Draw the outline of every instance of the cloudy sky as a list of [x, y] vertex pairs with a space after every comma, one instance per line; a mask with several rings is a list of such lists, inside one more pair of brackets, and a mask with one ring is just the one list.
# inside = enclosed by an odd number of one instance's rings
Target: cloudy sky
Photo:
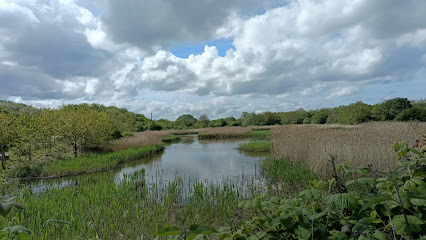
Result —
[[147, 116], [152, 112], [155, 119], [164, 118], [175, 120], [179, 115], [188, 113], [198, 117], [205, 113], [212, 119], [228, 116], [240, 117], [242, 112], [289, 111], [301, 108], [314, 109], [352, 103], [359, 100], [372, 104], [394, 97], [426, 98], [426, 1], [420, 0], [222, 0], [0, 0], [0, 98], [40, 107], [57, 107], [63, 104], [89, 102], [122, 107]]

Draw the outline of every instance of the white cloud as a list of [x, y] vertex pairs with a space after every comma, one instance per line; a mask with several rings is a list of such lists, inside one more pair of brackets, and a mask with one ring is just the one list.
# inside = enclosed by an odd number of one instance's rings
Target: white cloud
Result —
[[[280, 111], [320, 107], [325, 105], [346, 104], [358, 97], [368, 99], [381, 99], [382, 95], [372, 94], [376, 89], [387, 96], [398, 95], [397, 84], [411, 81], [414, 75], [417, 83], [424, 79], [426, 57], [426, 16], [422, 10], [426, 8], [426, 1], [405, 1], [389, 3], [385, 0], [369, 1], [294, 0], [242, 1], [182, 1], [176, 2], [152, 0], [134, 3], [112, 0], [90, 2], [78, 0], [50, 1], [33, 0], [23, 1], [0, 1], [0, 80], [2, 87], [0, 97], [16, 99], [41, 106], [87, 101], [127, 107], [131, 110], [146, 113], [153, 112], [158, 116], [172, 119], [185, 112], [197, 114], [211, 114], [210, 118], [229, 115], [239, 116], [242, 111]], [[169, 44], [195, 43], [224, 38], [232, 41], [233, 47], [223, 57], [221, 46], [205, 46], [203, 52], [184, 58], [176, 57], [168, 48]], [[368, 91], [370, 95], [362, 94], [360, 89]], [[394, 88], [395, 93], [382, 90]]]

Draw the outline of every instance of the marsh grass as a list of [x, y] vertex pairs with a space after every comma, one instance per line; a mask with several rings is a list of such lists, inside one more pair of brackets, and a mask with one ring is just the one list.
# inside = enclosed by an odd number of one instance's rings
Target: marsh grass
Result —
[[263, 141], [264, 142], [256, 142], [258, 141], [254, 142], [243, 143], [239, 145], [238, 149], [243, 151], [252, 152], [270, 152], [271, 146], [271, 144], [272, 143]]
[[286, 195], [288, 196], [305, 188], [306, 188], [311, 180], [315, 179], [316, 177], [312, 170], [306, 164], [300, 163], [291, 163], [285, 160], [281, 159], [276, 159], [271, 157], [267, 157], [261, 160], [261, 167], [263, 176], [267, 178], [270, 184], [269, 187], [277, 194], [281, 196]]
[[[145, 239], [150, 239], [150, 232], [159, 230], [164, 224], [187, 225], [194, 223], [209, 225], [214, 227], [225, 226], [236, 226], [241, 220], [253, 216], [251, 212], [242, 212], [237, 208], [238, 204], [242, 199], [255, 197], [250, 195], [243, 196], [245, 186], [224, 181], [220, 186], [214, 183], [196, 182], [191, 183], [189, 188], [185, 187], [187, 179], [177, 176], [170, 182], [164, 182], [156, 181], [148, 183], [144, 176], [144, 169], [126, 176], [124, 180], [117, 185], [114, 181], [113, 174], [106, 172], [104, 177], [96, 178], [85, 176], [79, 179], [74, 186], [63, 188], [48, 187], [41, 195], [34, 194], [28, 189], [23, 190], [19, 202], [25, 205], [27, 209], [23, 211], [13, 210], [7, 217], [0, 222], [0, 229], [6, 227], [8, 223], [25, 226], [33, 231], [35, 235], [41, 234], [38, 239], [136, 239], [143, 235]], [[46, 223], [50, 218], [66, 221], [72, 225]]]
[[384, 170], [397, 164], [398, 159], [391, 144], [400, 141], [404, 141], [411, 143], [410, 146], [426, 132], [426, 123], [421, 123], [413, 122], [409, 123], [395, 122], [372, 122], [358, 125], [290, 125], [278, 127], [273, 129], [271, 134], [272, 148], [272, 155], [276, 158], [282, 158], [294, 163], [299, 162], [309, 165], [313, 171], [323, 177], [329, 177], [331, 170], [329, 154], [335, 155], [338, 163], [351, 161], [353, 166], [367, 165], [371, 164], [373, 169], [378, 170]]
[[162, 142], [168, 143], [172, 142], [176, 142], [181, 140], [181, 136], [179, 135], [173, 135], [173, 134], [167, 137], [164, 137], [162, 138]]

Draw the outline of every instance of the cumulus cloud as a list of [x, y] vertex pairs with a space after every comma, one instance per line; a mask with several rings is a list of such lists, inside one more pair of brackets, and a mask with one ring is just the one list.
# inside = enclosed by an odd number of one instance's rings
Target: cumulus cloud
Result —
[[[171, 1], [163, 0], [131, 1], [105, 0], [87, 1], [77, 0], [45, 1], [40, 0], [26, 1], [0, 0], [0, 96], [42, 106], [85, 101], [121, 106], [146, 114], [152, 112], [159, 116], [172, 119], [183, 113], [208, 114], [211, 118], [229, 115], [240, 116], [242, 111], [286, 111], [300, 108], [319, 108], [369, 99], [373, 102], [385, 97], [405, 95], [409, 98], [420, 98], [425, 94], [411, 95], [409, 88], [400, 88], [398, 84], [410, 85], [424, 80], [426, 48], [426, 1], [378, 1], [280, 0], [256, 1], [252, 0], [220, 1]], [[220, 46], [205, 46], [203, 52], [179, 58], [169, 49], [170, 45], [189, 44], [224, 38], [233, 42], [233, 48], [227, 50], [225, 55], [219, 53]], [[426, 92], [425, 85], [415, 88], [420, 91]]]

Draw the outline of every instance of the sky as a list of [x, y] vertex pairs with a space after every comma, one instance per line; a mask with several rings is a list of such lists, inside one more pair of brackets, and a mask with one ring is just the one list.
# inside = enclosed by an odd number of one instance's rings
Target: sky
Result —
[[426, 97], [426, 1], [420, 0], [221, 0], [0, 0], [0, 99], [46, 108], [57, 108], [64, 104], [95, 103], [126, 108], [131, 111], [153, 117], [174, 120], [182, 114], [191, 114], [195, 117], [205, 114], [211, 119], [230, 116], [240, 117], [243, 112], [283, 112], [303, 108], [308, 110], [345, 105], [358, 101], [373, 104], [392, 98], [422, 99]]

